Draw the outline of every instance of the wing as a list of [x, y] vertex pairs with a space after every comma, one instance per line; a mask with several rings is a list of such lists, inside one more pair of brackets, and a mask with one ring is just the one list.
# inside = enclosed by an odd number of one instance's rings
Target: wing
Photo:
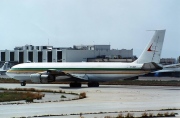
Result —
[[68, 76], [72, 78], [75, 78], [84, 80], [88, 80], [88, 76], [85, 74], [72, 74], [59, 70], [50, 69], [46, 71], [48, 72], [46, 73], [52, 74], [50, 75], [61, 76]]
[[161, 72], [159, 73], [168, 72], [180, 72], [180, 63], [176, 64], [167, 65], [163, 66], [163, 69], [161, 70], [156, 71], [153, 73], [157, 73]]
[[33, 74], [30, 75], [31, 81], [37, 83], [45, 83], [54, 82], [56, 79], [56, 77], [61, 76], [66, 76], [73, 79], [70, 80], [80, 79], [81, 80], [86, 80], [84, 81], [88, 80], [88, 76], [85, 74], [71, 74], [64, 71], [52, 69], [47, 69], [49, 70]]

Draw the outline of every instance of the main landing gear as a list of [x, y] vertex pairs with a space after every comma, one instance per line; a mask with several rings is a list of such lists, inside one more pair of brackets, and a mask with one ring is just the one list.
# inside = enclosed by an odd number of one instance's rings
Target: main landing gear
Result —
[[88, 87], [99, 87], [99, 83], [97, 82], [89, 82], [88, 85]]
[[76, 82], [68, 84], [71, 86], [69, 87], [81, 87], [81, 83]]
[[[69, 84], [71, 88], [72, 87], [80, 88], [82, 84], [77, 82], [73, 82]], [[89, 87], [99, 87], [99, 83], [97, 82], [90, 82], [86, 85]]]
[[22, 85], [20, 86], [26, 86], [26, 81], [22, 81], [20, 84]]

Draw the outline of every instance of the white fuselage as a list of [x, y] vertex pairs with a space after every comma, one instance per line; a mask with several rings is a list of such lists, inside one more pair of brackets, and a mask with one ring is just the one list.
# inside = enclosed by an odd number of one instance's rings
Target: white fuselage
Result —
[[[83, 62], [78, 62], [76, 63], [29, 63], [19, 64], [13, 67], [8, 71], [7, 70], [7, 75], [13, 78], [21, 81], [30, 80], [30, 75], [33, 74], [49, 70], [50, 69], [52, 69], [65, 72], [66, 73], [72, 75], [76, 77], [84, 78], [84, 80], [89, 81], [108, 81], [120, 79], [125, 79], [127, 78], [145, 74], [148, 73], [149, 73], [149, 71], [145, 71], [141, 69], [143, 64], [129, 63], [117, 63], [91, 62], [87, 62], [89, 63]], [[58, 77], [62, 79], [63, 79], [63, 75], [62, 77]]]

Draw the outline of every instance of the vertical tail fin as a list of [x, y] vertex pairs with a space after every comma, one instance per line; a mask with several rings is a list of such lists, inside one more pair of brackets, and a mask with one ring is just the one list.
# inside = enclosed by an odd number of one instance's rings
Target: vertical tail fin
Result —
[[160, 62], [160, 58], [163, 44], [164, 40], [165, 32], [165, 30], [155, 30], [154, 36], [153, 36], [151, 40], [148, 44], [145, 49], [137, 60], [132, 63], [143, 63], [141, 64], [146, 63], [153, 62], [158, 63]]

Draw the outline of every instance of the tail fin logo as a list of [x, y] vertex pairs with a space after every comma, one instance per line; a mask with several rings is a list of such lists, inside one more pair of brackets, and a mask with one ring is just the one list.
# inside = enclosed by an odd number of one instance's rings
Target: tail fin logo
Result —
[[151, 44], [151, 45], [148, 49], [147, 51], [155, 51], [151, 49], [153, 44]]

